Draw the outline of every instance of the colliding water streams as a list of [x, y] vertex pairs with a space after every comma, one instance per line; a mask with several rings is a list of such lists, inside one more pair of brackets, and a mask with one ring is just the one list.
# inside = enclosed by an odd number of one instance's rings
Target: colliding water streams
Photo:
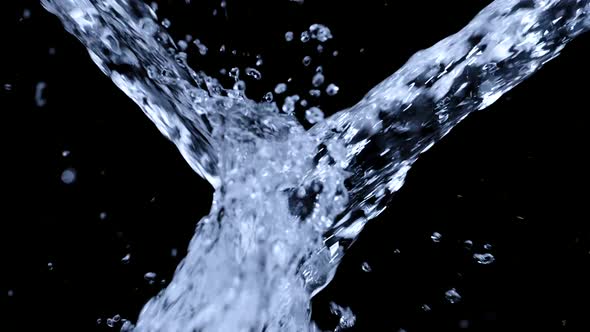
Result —
[[[139, 0], [43, 0], [44, 6], [62, 21], [66, 29], [82, 42], [99, 68], [144, 111], [166, 137], [174, 142], [191, 167], [216, 189], [211, 210], [198, 224], [187, 255], [178, 268], [169, 286], [145, 305], [135, 326], [129, 323], [123, 328], [136, 331], [314, 331], [318, 329], [310, 320], [310, 299], [332, 279], [345, 250], [354, 240], [367, 222], [385, 209], [389, 197], [402, 186], [407, 172], [421, 153], [427, 150], [470, 113], [488, 106], [555, 57], [569, 41], [590, 28], [590, 0], [497, 0], [484, 9], [461, 31], [414, 55], [401, 69], [371, 90], [360, 102], [325, 119], [319, 110], [308, 110], [316, 125], [306, 131], [288, 107], [279, 109], [272, 101], [258, 103], [246, 98], [243, 86], [226, 89], [215, 79], [187, 64], [186, 55], [158, 22], [152, 9]], [[331, 38], [330, 32], [316, 25], [307, 38]]]

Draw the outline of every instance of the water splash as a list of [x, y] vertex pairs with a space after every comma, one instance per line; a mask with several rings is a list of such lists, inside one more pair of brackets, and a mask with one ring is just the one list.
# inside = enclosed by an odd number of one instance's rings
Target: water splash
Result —
[[[187, 254], [167, 289], [144, 306], [135, 331], [311, 331], [317, 329], [310, 321], [310, 298], [330, 281], [346, 248], [352, 243], [366, 223], [384, 210], [389, 197], [401, 187], [406, 174], [417, 158], [471, 112], [485, 108], [556, 56], [569, 41], [590, 27], [590, 0], [497, 0], [486, 8], [460, 32], [413, 56], [400, 70], [370, 91], [358, 104], [319, 122], [307, 132], [295, 118], [290, 103], [282, 113], [272, 102], [255, 103], [247, 98], [242, 88], [226, 90], [214, 79], [187, 66], [186, 57], [158, 22], [152, 9], [138, 0], [43, 0], [45, 7], [60, 18], [66, 28], [87, 47], [93, 60], [150, 118], [164, 135], [174, 142], [189, 164], [216, 188], [211, 212], [199, 222]], [[301, 41], [330, 39], [332, 35], [321, 26], [301, 33]], [[459, 301], [460, 295], [453, 288], [445, 293], [450, 301]], [[286, 92], [286, 84], [274, 89], [278, 94]]]

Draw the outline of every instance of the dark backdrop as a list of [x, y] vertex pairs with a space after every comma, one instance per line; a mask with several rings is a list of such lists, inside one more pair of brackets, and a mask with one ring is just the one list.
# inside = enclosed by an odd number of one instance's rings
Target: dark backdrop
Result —
[[[505, 331], [510, 330], [589, 331], [590, 287], [590, 239], [587, 203], [588, 88], [590, 41], [588, 34], [571, 43], [561, 56], [487, 110], [471, 116], [419, 160], [403, 188], [380, 218], [370, 223], [346, 257], [333, 283], [314, 300], [314, 318], [323, 328], [333, 328], [337, 320], [329, 311], [329, 301], [351, 307], [358, 317], [354, 331]], [[2, 113], [2, 225], [0, 229], [0, 331], [110, 331], [104, 321], [117, 314], [134, 321], [143, 304], [166, 284], [186, 250], [197, 220], [208, 212], [212, 192], [207, 183], [192, 172], [170, 142], [166, 141], [138, 108], [93, 66], [82, 46], [33, 0], [1, 2], [2, 60], [0, 64], [0, 102]], [[396, 70], [413, 53], [462, 28], [488, 1], [465, 0], [428, 2], [307, 0], [302, 4], [285, 0], [259, 1], [228, 1], [224, 9], [218, 1], [168, 1], [160, 1], [160, 16], [172, 19], [171, 32], [178, 38], [189, 32], [210, 48], [206, 56], [197, 55], [193, 46], [191, 62], [215, 76], [221, 68], [253, 66], [259, 53], [264, 60], [262, 81], [247, 80], [249, 96], [256, 99], [290, 77], [289, 94], [306, 95], [315, 66], [322, 64], [328, 81], [340, 85], [340, 94], [309, 101], [329, 113], [354, 103], [370, 88]], [[319, 55], [315, 43], [284, 42], [285, 31], [300, 32], [314, 22], [329, 25], [334, 36]], [[46, 106], [38, 107], [34, 98], [37, 82], [45, 82]], [[475, 263], [472, 254], [490, 252], [497, 260], [488, 266]], [[76, 182], [67, 186], [59, 178], [68, 167], [76, 170]], [[445, 300], [445, 292], [454, 287], [462, 300], [452, 305]], [[300, 64], [304, 54], [314, 57], [310, 68]], [[156, 282], [151, 284], [143, 278], [146, 272], [156, 272]], [[437, 244], [430, 239], [434, 231], [443, 235]], [[466, 239], [474, 242], [471, 250], [464, 248]], [[371, 272], [361, 270], [363, 262], [370, 264]], [[23, 18], [24, 8], [30, 9], [30, 18]], [[223, 43], [227, 52], [218, 52]]]

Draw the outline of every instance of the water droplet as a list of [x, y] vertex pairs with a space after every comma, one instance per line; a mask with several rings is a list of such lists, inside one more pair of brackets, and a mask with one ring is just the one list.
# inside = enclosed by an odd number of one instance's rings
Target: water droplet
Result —
[[324, 120], [324, 114], [320, 108], [316, 107], [309, 108], [311, 109], [306, 110], [305, 115], [306, 120], [311, 124], [315, 124], [316, 123]]
[[356, 322], [356, 317], [352, 311], [349, 307], [343, 307], [333, 302], [330, 302], [330, 309], [331, 313], [335, 315], [340, 317], [339, 322], [339, 329], [346, 329], [350, 328], [354, 326]]
[[332, 83], [328, 85], [326, 89], [326, 93], [330, 96], [332, 96], [336, 95], [339, 91], [339, 87], [336, 85]]
[[38, 107], [42, 107], [46, 105], [47, 102], [43, 95], [44, 91], [47, 86], [46, 82], [40, 81], [42, 82], [37, 83], [35, 93], [35, 102]]
[[492, 263], [495, 261], [495, 257], [492, 254], [488, 253], [481, 254], [475, 253], [473, 256], [476, 261], [478, 264], [487, 265]]
[[291, 31], [289, 31], [285, 33], [285, 39], [287, 42], [291, 42], [292, 41], [294, 37], [294, 33]]
[[233, 87], [233, 90], [240, 91], [245, 91], [246, 87], [246, 83], [244, 81], [240, 80], [236, 82]]
[[256, 66], [260, 67], [261, 66], [263, 65], [263, 59], [258, 59], [256, 62]]
[[113, 326], [114, 328], [115, 323], [112, 318], [107, 318], [106, 322], [107, 326], [112, 328]]
[[72, 153], [68, 150], [66, 150], [62, 151], [62, 157], [67, 157]]
[[301, 42], [305, 43], [309, 41], [310, 39], [310, 37], [309, 32], [305, 31], [303, 33], [302, 31], [300, 38]]
[[171, 251], [171, 257], [177, 257], [178, 253], [178, 249], [176, 248], [172, 248]]
[[4, 84], [4, 90], [7, 91], [12, 91], [13, 88], [12, 84], [8, 83]]
[[304, 99], [300, 101], [300, 105], [303, 107], [306, 107], [308, 104], [307, 100]]
[[336, 50], [331, 54], [335, 57], [338, 56], [339, 52]]
[[54, 268], [54, 266], [52, 262], [48, 262], [47, 265], [49, 271], [52, 271]]
[[363, 262], [361, 267], [364, 272], [372, 272], [372, 268], [371, 267], [368, 263], [369, 262]]
[[245, 71], [247, 76], [249, 76], [255, 79], [256, 80], [260, 80], [262, 77], [261, 73], [257, 70], [252, 68], [246, 68]]
[[302, 62], [304, 66], [309, 66], [311, 62], [311, 60], [312, 60], [310, 56], [306, 56], [304, 57]]
[[112, 318], [114, 322], [119, 322], [121, 320], [121, 316], [118, 314], [117, 314]]
[[436, 232], [435, 232], [430, 236], [432, 237], [430, 237], [433, 242], [438, 243], [441, 241], [442, 235], [440, 233]]
[[105, 212], [101, 212], [99, 215], [100, 220], [105, 220], [107, 217], [107, 213]]
[[445, 297], [448, 302], [452, 304], [459, 302], [461, 299], [461, 295], [457, 292], [455, 288], [453, 288], [445, 292]]
[[492, 245], [488, 243], [484, 244], [483, 248], [486, 250], [490, 250], [492, 249]]
[[[199, 39], [195, 39], [193, 43], [198, 48], [199, 54], [204, 55], [206, 55], [208, 51], [208, 47], [202, 43]], [[222, 52], [224, 51], [219, 50]], [[222, 47], [224, 47], [223, 45]]]
[[458, 324], [460, 329], [465, 329], [469, 328], [469, 324], [470, 325], [468, 320], [460, 320]]
[[13, 297], [14, 295], [14, 290], [8, 290], [7, 292], [7, 296], [9, 297]]
[[294, 112], [295, 110], [295, 103], [301, 98], [297, 95], [293, 95], [293, 96], [286, 97], [284, 103], [282, 107], [283, 112], [287, 113], [289, 114]]
[[272, 92], [267, 92], [263, 97], [263, 101], [269, 103], [273, 101], [273, 96]]
[[239, 68], [235, 67], [230, 70], [229, 75], [231, 77], [236, 81], [238, 81], [239, 77]]
[[168, 27], [169, 29], [171, 25], [171, 21], [168, 19], [164, 19], [162, 22], [162, 26], [163, 26], [168, 29]]
[[68, 168], [64, 170], [61, 175], [61, 181], [66, 184], [71, 184], [75, 182], [77, 175], [76, 170], [72, 168]]
[[277, 84], [274, 90], [275, 93], [277, 94], [281, 94], [287, 91], [287, 87], [285, 83], [280, 83], [278, 84]]
[[26, 7], [23, 11], [22, 17], [25, 19], [27, 19], [31, 17], [31, 11], [27, 8]]
[[393, 252], [395, 255], [399, 255], [401, 252], [399, 249], [395, 249]]
[[184, 51], [188, 48], [188, 43], [184, 40], [180, 40], [179, 42], [178, 40], [178, 45], [181, 50]]
[[323, 53], [324, 47], [322, 45], [318, 45], [317, 48], [316, 47], [318, 53]]
[[155, 272], [148, 272], [144, 275], [144, 279], [148, 281], [151, 284], [153, 284], [155, 280], [154, 280], [157, 276]]
[[121, 260], [122, 263], [124, 264], [128, 264], [130, 262], [131, 254], [129, 253], [125, 255]]
[[311, 95], [313, 97], [319, 97], [321, 95], [321, 91], [317, 89], [313, 89], [309, 91], [309, 95]]
[[220, 6], [222, 8], [226, 8], [227, 4], [225, 0], [223, 1], [221, 1]]
[[324, 42], [332, 38], [332, 35], [330, 30], [327, 26], [320, 24], [312, 24], [309, 29], [309, 30], [311, 34], [311, 38], [318, 40], [320, 42]]
[[313, 76], [312, 81], [313, 86], [318, 87], [324, 83], [324, 75], [321, 73], [317, 73]]
[[467, 250], [471, 250], [473, 246], [473, 242], [470, 240], [465, 240], [464, 242], [464, 246]]
[[50, 55], [55, 55], [56, 53], [56, 49], [52, 47], [48, 49], [49, 56]]
[[96, 322], [98, 326], [99, 325], [102, 323], [102, 319], [100, 318], [98, 318]]

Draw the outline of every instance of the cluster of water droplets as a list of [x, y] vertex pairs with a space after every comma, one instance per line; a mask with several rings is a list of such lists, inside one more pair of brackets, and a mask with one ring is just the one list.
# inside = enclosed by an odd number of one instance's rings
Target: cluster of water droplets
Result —
[[[498, 0], [486, 8], [460, 32], [413, 56], [400, 70], [373, 89], [355, 106], [326, 118], [319, 108], [310, 107], [305, 112], [306, 120], [316, 125], [306, 131], [294, 115], [295, 105], [303, 100], [297, 95], [287, 96], [280, 108], [273, 101], [273, 94], [284, 94], [288, 87], [282, 82], [259, 103], [248, 99], [237, 68], [228, 71], [236, 81], [232, 88], [226, 89], [215, 79], [187, 65], [185, 49], [189, 40], [176, 43], [165, 31], [170, 22], [159, 24], [152, 8], [137, 0], [43, 0], [45, 7], [60, 18], [66, 28], [86, 46], [93, 60], [146, 114], [166, 137], [173, 141], [190, 165], [216, 188], [210, 213], [199, 222], [186, 257], [179, 266], [169, 286], [145, 306], [135, 327], [125, 327], [139, 331], [312, 331], [318, 329], [310, 321], [310, 299], [330, 281], [346, 248], [352, 243], [367, 222], [385, 209], [388, 198], [402, 186], [406, 174], [415, 160], [469, 113], [486, 107], [557, 55], [567, 42], [590, 27], [590, 1], [527, 0]], [[300, 35], [301, 42], [329, 40], [333, 36], [327, 27], [315, 23]], [[346, 309], [334, 305], [332, 310], [341, 316], [340, 329], [349, 327], [356, 318]], [[326, 81], [319, 67], [312, 79], [311, 95], [319, 95]], [[445, 293], [449, 302], [457, 302], [462, 298], [454, 288]], [[336, 84], [328, 84], [324, 90], [329, 96], [339, 92]], [[259, 70], [249, 68], [244, 73], [255, 79], [261, 79]], [[490, 262], [490, 257], [474, 256], [483, 264]], [[207, 52], [207, 47], [196, 41], [199, 52]], [[432, 241], [440, 241], [441, 234], [432, 234]], [[287, 32], [285, 40], [293, 40], [296, 35]]]

